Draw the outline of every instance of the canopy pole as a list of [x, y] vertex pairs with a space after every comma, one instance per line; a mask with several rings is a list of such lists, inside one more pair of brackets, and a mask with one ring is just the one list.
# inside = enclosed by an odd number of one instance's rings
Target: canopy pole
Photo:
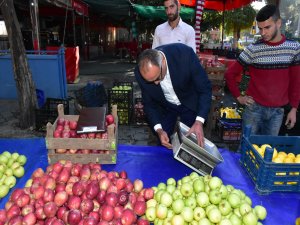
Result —
[[201, 21], [202, 19], [204, 6], [205, 0], [197, 0], [196, 9], [196, 11], [195, 16], [196, 14], [195, 23], [195, 34], [196, 52], [199, 53], [200, 51], [201, 36], [200, 27]]
[[222, 20], [222, 25], [221, 40], [221, 49], [223, 49], [223, 44], [224, 36], [224, 32], [225, 18], [225, 1], [227, 0], [223, 0], [223, 5]]

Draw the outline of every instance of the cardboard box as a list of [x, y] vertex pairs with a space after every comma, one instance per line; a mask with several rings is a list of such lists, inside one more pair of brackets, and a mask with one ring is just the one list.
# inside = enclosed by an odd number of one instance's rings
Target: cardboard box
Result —
[[[51, 122], [47, 124], [46, 144], [48, 151], [48, 159], [49, 165], [59, 160], [69, 160], [75, 163], [86, 163], [93, 162], [103, 164], [115, 164], [117, 159], [118, 129], [117, 107], [114, 104], [112, 111], [115, 120], [115, 124], [112, 124], [107, 127], [108, 139], [96, 139], [74, 138], [54, 138], [53, 133], [57, 125], [57, 120], [61, 117], [70, 120], [74, 120], [78, 121], [79, 115], [64, 115], [63, 105], [58, 105], [58, 117], [52, 126]], [[106, 153], [91, 153], [87, 154], [81, 153], [69, 154], [71, 153], [57, 153], [55, 149], [78, 149], [101, 150]]]

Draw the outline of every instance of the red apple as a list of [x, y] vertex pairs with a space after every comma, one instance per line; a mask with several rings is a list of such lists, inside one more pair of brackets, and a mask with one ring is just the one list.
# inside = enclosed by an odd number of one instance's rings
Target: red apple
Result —
[[91, 139], [95, 139], [95, 136], [96, 134], [92, 132], [87, 134], [87, 138]]
[[68, 200], [67, 205], [69, 208], [70, 209], [78, 209], [80, 208], [81, 198], [78, 196], [69, 196]]
[[86, 215], [93, 211], [94, 205], [93, 201], [90, 199], [85, 199], [81, 201], [80, 206], [80, 211]]
[[12, 192], [10, 197], [9, 200], [13, 202], [17, 202], [16, 201], [19, 197], [20, 195], [24, 194], [24, 190], [20, 188], [17, 188], [12, 191], [14, 192]]
[[77, 121], [70, 121], [69, 125], [70, 127], [70, 129], [75, 130], [76, 130], [77, 126]]
[[134, 213], [131, 209], [125, 209], [123, 212], [121, 219], [122, 224], [125, 225], [133, 225], [131, 224], [135, 223], [136, 219], [136, 215]]
[[85, 194], [86, 192], [86, 196], [88, 199], [92, 199], [96, 198], [96, 197], [98, 194], [100, 190], [99, 185], [97, 181], [91, 181], [86, 187]]
[[62, 131], [60, 130], [55, 130], [53, 133], [53, 137], [56, 138], [61, 138], [62, 136]]
[[101, 216], [103, 220], [108, 221], [108, 222], [112, 220], [114, 216], [114, 210], [113, 206], [109, 205], [103, 205], [101, 208]]
[[108, 193], [107, 193], [105, 197], [105, 203], [113, 207], [115, 207], [117, 205], [118, 201], [118, 195], [116, 193], [112, 192]]
[[36, 219], [37, 221], [36, 215], [32, 212], [29, 213], [23, 217], [23, 221], [22, 225], [32, 225], [36, 224]]
[[55, 216], [58, 209], [58, 206], [53, 202], [47, 202], [44, 206], [44, 212], [47, 218], [50, 218]]
[[67, 202], [68, 198], [68, 193], [67, 195], [66, 191], [63, 190], [63, 191], [56, 192], [55, 197], [54, 195], [54, 200], [53, 200], [58, 207], [59, 205], [59, 207], [63, 205]]
[[22, 208], [21, 213], [22, 216], [28, 215], [27, 214], [35, 211], [34, 205], [33, 204], [29, 204], [27, 205], [26, 205]]
[[82, 218], [81, 212], [80, 211], [76, 209], [73, 209], [69, 211], [67, 219], [68, 223], [68, 224], [73, 225], [78, 225]]
[[146, 203], [145, 201], [137, 201], [135, 204], [133, 209], [136, 215], [137, 214], [139, 216], [140, 216], [144, 215], [147, 208]]
[[108, 125], [113, 124], [114, 123], [114, 119], [113, 115], [109, 114], [107, 115], [106, 116], [106, 121]]
[[57, 121], [57, 125], [59, 125], [64, 126], [65, 122], [65, 119], [61, 117], [59, 117]]

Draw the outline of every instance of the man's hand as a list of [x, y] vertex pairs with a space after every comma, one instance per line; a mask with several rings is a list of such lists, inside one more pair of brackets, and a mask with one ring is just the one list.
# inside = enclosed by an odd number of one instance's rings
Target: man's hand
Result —
[[239, 103], [243, 105], [247, 105], [247, 106], [252, 104], [255, 103], [255, 102], [251, 96], [239, 96], [237, 99]]
[[292, 108], [288, 114], [287, 117], [285, 124], [286, 125], [288, 129], [292, 129], [294, 126], [296, 122], [296, 116], [297, 110], [296, 108]]
[[187, 133], [186, 136], [188, 136], [192, 133], [194, 133], [195, 134], [197, 138], [198, 144], [200, 147], [204, 148], [204, 141], [203, 124], [199, 121], [195, 121], [195, 122]]
[[172, 146], [169, 141], [170, 141], [168, 136], [166, 132], [164, 130], [160, 129], [159, 129], [155, 132], [157, 132], [159, 138], [162, 145], [169, 149], [172, 149]]

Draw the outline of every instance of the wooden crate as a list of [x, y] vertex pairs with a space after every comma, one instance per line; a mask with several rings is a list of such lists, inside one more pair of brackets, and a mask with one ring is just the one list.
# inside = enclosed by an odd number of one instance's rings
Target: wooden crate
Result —
[[[108, 137], [107, 139], [95, 139], [73, 138], [54, 138], [53, 133], [56, 127], [57, 123], [57, 118], [53, 125], [49, 122], [47, 125], [46, 144], [48, 151], [48, 160], [49, 164], [52, 164], [59, 160], [69, 160], [75, 163], [86, 163], [93, 162], [103, 164], [115, 164], [117, 159], [118, 125], [117, 108], [114, 104], [112, 111], [115, 120], [115, 124], [112, 124], [107, 127]], [[79, 149], [102, 150], [109, 150], [104, 153], [91, 153], [87, 154], [79, 153], [72, 154], [68, 153], [56, 153], [55, 149]], [[58, 118], [62, 117], [69, 120], [77, 120], [78, 122], [79, 115], [64, 115], [63, 105], [58, 105]]]

